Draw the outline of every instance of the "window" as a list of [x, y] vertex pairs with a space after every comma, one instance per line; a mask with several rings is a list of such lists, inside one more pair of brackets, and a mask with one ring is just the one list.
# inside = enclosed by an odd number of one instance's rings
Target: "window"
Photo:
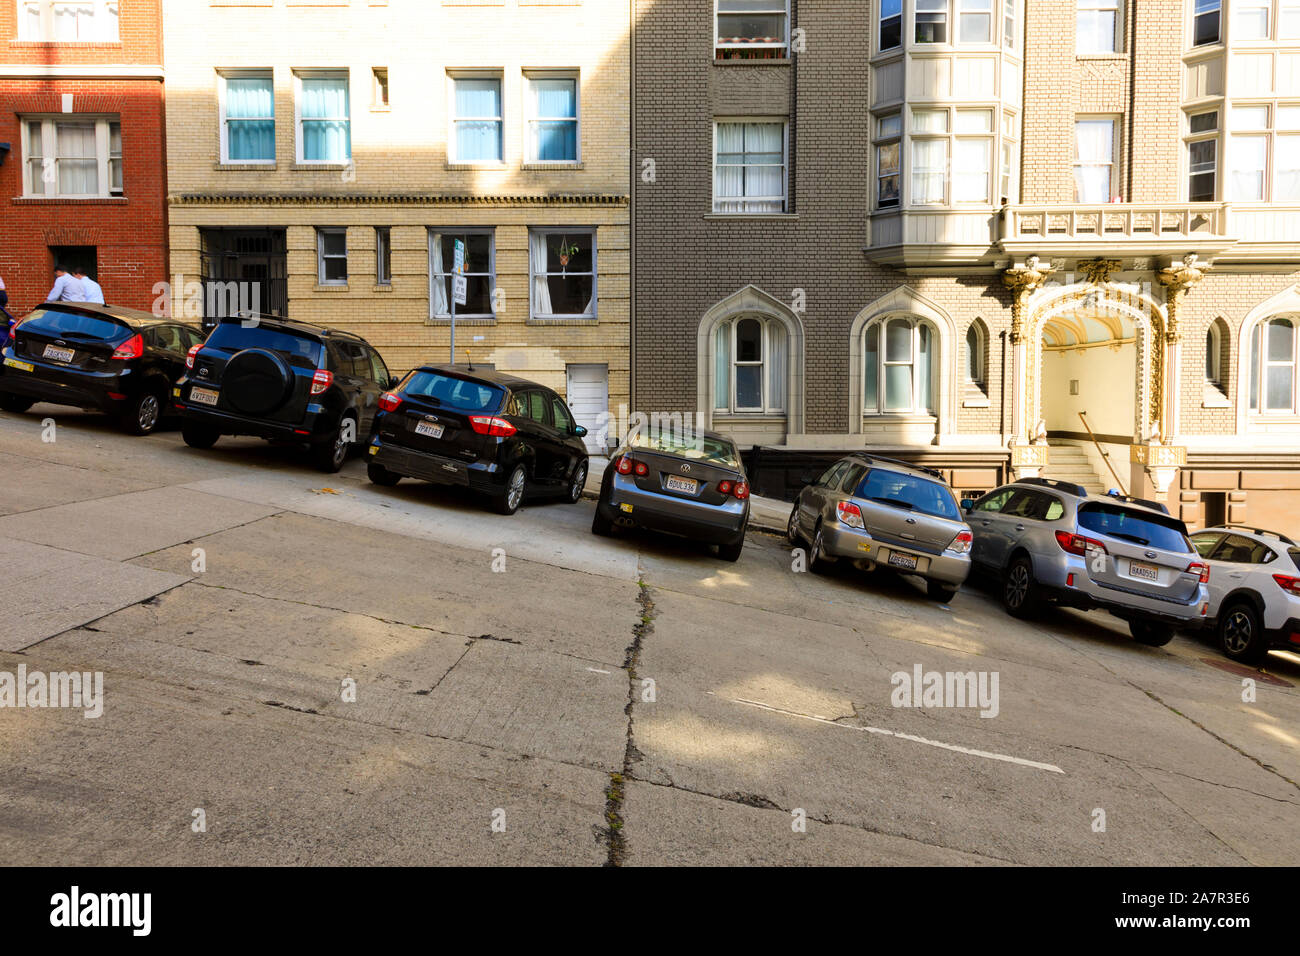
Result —
[[880, 0], [879, 50], [883, 51], [900, 47], [901, 41], [902, 0]]
[[720, 324], [714, 332], [715, 358], [714, 406], [716, 411], [723, 413], [782, 414], [786, 406], [788, 350], [788, 337], [784, 326], [778, 319], [747, 316]]
[[944, 135], [941, 139], [930, 134], [948, 134], [948, 114], [946, 110], [912, 110], [911, 177], [911, 203], [917, 205], [945, 203], [945, 183], [948, 165], [948, 138]]
[[567, 407], [564, 402], [557, 397], [552, 396], [551, 401], [552, 420], [555, 429], [563, 434], [568, 434], [573, 426], [572, 420]]
[[993, 0], [959, 0], [958, 17], [959, 40], [963, 43], [989, 43], [992, 39]]
[[376, 227], [375, 231], [376, 249], [376, 285], [391, 285], [392, 281], [391, 262], [391, 229], [387, 227]]
[[[1236, 105], [1228, 112], [1228, 182], [1231, 199], [1243, 201], [1294, 201], [1300, 198], [1300, 105]], [[1270, 112], [1274, 120], [1269, 122]]]
[[574, 77], [529, 77], [528, 82], [528, 162], [578, 162], [578, 81]]
[[1187, 142], [1188, 156], [1188, 201], [1193, 202], [1214, 202], [1217, 190], [1217, 146], [1218, 110], [1191, 115], [1188, 119], [1190, 137]]
[[123, 171], [120, 122], [116, 119], [66, 115], [59, 118], [24, 118], [22, 125], [24, 141], [24, 195], [31, 197], [88, 198], [109, 198], [123, 195]]
[[881, 209], [899, 207], [901, 196], [900, 171], [901, 149], [901, 116], [898, 112], [882, 116], [877, 119], [877, 142], [875, 148], [877, 184], [876, 206]]
[[1207, 329], [1205, 347], [1206, 351], [1205, 378], [1206, 382], [1217, 387], [1221, 385], [1221, 341], [1219, 329], [1216, 324], [1211, 324]]
[[256, 74], [226, 74], [221, 77], [221, 162], [226, 163], [270, 163], [275, 161], [275, 121], [273, 80], [269, 70]]
[[982, 325], [977, 320], [969, 326], [966, 335], [965, 345], [966, 361], [966, 379], [969, 384], [976, 386], [983, 390], [986, 382], [985, 365], [985, 337]]
[[1300, 38], [1300, 3], [1295, 0], [1280, 0], [1280, 7], [1278, 17], [1278, 39], [1293, 39]]
[[1257, 325], [1251, 332], [1251, 347], [1249, 405], [1251, 412], [1296, 414], [1297, 320], [1293, 317], [1281, 317], [1267, 320]]
[[387, 68], [375, 67], [372, 71], [372, 106], [377, 109], [386, 109], [390, 107], [389, 96], [389, 73]]
[[720, 59], [784, 58], [787, 51], [788, 0], [716, 0], [715, 58]]
[[351, 161], [350, 112], [348, 77], [346, 72], [330, 74], [307, 74], [297, 76], [298, 92], [298, 161], [305, 163], [330, 163], [345, 164]]
[[588, 230], [531, 230], [530, 234], [531, 314], [533, 318], [594, 318], [597, 313], [596, 286], [596, 232]]
[[1218, 43], [1220, 38], [1220, 20], [1221, 0], [1194, 0], [1193, 40], [1195, 46]]
[[1120, 27], [1119, 0], [1077, 0], [1076, 19], [1076, 54], [1095, 54], [1116, 53], [1119, 48]]
[[455, 77], [453, 81], [453, 127], [451, 141], [454, 162], [491, 162], [498, 163], [503, 161], [503, 129], [502, 84], [500, 77]]
[[919, 44], [924, 43], [947, 43], [947, 31], [948, 0], [915, 0], [915, 42]]
[[1115, 119], [1076, 119], [1075, 128], [1075, 146], [1074, 175], [1076, 186], [1076, 201], [1085, 204], [1100, 204], [1109, 202], [1113, 194]]
[[18, 36], [22, 41], [67, 43], [74, 42], [90, 42], [115, 43], [119, 41], [119, 1], [112, 0], [20, 0], [18, 8], [19, 19]]
[[900, 317], [871, 323], [865, 330], [863, 410], [865, 414], [932, 413], [935, 406], [934, 395], [935, 372], [937, 367], [937, 337], [931, 325], [921, 320]]
[[1016, 10], [1016, 0], [1004, 0], [1004, 22], [1003, 45], [1009, 49], [1015, 49], [1017, 37]]
[[784, 122], [718, 122], [715, 126], [715, 160], [713, 212], [718, 213], [782, 213], [786, 208], [786, 127]]
[[1018, 202], [1018, 175], [1017, 170], [1018, 148], [1017, 144], [1018, 134], [1018, 124], [1016, 115], [1004, 111], [1002, 115], [1002, 136], [999, 198], [1002, 205]]
[[964, 110], [955, 110], [954, 128], [957, 135], [954, 146], [953, 202], [988, 203], [991, 173], [991, 159], [993, 124], [993, 110]]
[[1232, 7], [1232, 40], [1248, 40], [1267, 39], [1269, 34], [1269, 24], [1271, 9], [1271, 0], [1234, 0]]
[[318, 285], [347, 285], [348, 279], [346, 240], [346, 228], [317, 228]]
[[449, 318], [452, 289], [451, 275], [454, 264], [454, 242], [460, 239], [465, 245], [466, 304], [457, 304], [457, 318], [494, 319], [495, 261], [494, 231], [490, 229], [445, 231], [433, 228], [429, 234], [430, 276], [430, 317], [436, 319]]

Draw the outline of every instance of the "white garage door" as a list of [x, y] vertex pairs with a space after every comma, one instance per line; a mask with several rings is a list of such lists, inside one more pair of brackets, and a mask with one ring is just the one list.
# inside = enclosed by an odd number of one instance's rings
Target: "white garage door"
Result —
[[607, 454], [606, 438], [608, 431], [608, 375], [607, 366], [603, 364], [567, 365], [567, 402], [574, 414], [577, 423], [587, 428], [585, 441], [590, 454]]

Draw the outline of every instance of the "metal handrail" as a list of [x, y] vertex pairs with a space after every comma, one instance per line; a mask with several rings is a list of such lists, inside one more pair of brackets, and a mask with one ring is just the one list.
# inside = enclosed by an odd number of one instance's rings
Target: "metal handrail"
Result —
[[1090, 439], [1096, 447], [1098, 451], [1120, 490], [1121, 494], [1128, 495], [1127, 489], [1115, 471], [1109, 459], [1109, 455], [1101, 446], [1087, 421], [1085, 412], [1079, 412], [1078, 416], [1081, 420], [1088, 434]]

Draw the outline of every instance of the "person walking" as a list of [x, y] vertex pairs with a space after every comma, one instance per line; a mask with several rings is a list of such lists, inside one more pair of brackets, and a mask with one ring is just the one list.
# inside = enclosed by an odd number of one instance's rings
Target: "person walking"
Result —
[[105, 304], [104, 294], [101, 286], [93, 279], [88, 276], [80, 266], [73, 268], [72, 272], [75, 277], [82, 285], [86, 301], [90, 303]]
[[54, 272], [56, 277], [54, 285], [48, 294], [45, 301], [49, 302], [66, 301], [82, 302], [86, 301], [86, 295], [82, 283], [64, 265], [60, 264], [55, 267]]

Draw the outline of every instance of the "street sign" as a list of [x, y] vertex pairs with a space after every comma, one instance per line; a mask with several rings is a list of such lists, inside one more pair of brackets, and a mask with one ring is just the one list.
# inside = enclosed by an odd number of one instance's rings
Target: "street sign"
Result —
[[453, 296], [453, 301], [459, 305], [465, 305], [467, 302], [467, 280], [465, 276], [457, 274], [452, 276]]
[[458, 239], [454, 241], [454, 257], [453, 272], [458, 275], [464, 273], [465, 251], [465, 243]]
[[454, 243], [454, 254], [452, 288], [454, 304], [463, 305], [467, 303], [467, 281], [464, 275], [465, 269], [465, 254], [466, 250], [464, 241], [457, 239]]

